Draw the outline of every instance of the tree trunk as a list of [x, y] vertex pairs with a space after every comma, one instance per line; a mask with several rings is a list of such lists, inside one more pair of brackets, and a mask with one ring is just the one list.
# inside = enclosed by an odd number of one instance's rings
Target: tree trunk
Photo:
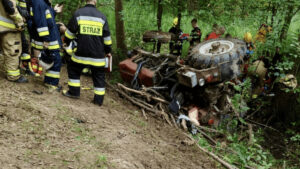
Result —
[[[163, 10], [162, 1], [164, 0], [158, 0], [158, 6], [157, 17], [157, 21], [158, 31], [162, 31], [162, 20]], [[158, 42], [157, 47], [157, 53], [160, 53], [161, 48], [161, 44], [162, 43]]]
[[178, 8], [177, 6], [178, 10], [178, 23], [177, 28], [180, 29], [181, 27], [181, 21], [182, 15], [183, 5], [182, 0], [179, 0], [178, 3]]
[[[115, 9], [116, 27], [116, 33], [117, 49], [118, 49], [123, 53], [121, 54], [126, 54], [127, 52], [127, 48], [125, 42], [125, 31], [124, 22], [122, 18], [122, 14], [123, 8], [122, 0], [115, 0]], [[117, 57], [115, 61], [119, 61], [119, 57], [118, 59]]]
[[287, 35], [291, 22], [294, 15], [294, 7], [293, 3], [290, 2], [288, 6], [287, 13], [284, 19], [284, 23], [283, 27], [281, 31], [280, 38], [281, 42], [287, 38]]
[[277, 8], [275, 7], [275, 3], [274, 6], [272, 8], [272, 13], [271, 22], [271, 26], [274, 27], [274, 24], [275, 18], [277, 14]]

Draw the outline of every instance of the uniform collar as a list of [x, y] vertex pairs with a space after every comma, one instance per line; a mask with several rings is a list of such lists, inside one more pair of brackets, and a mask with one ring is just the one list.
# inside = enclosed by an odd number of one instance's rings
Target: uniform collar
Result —
[[94, 5], [90, 4], [86, 4], [85, 7], [97, 7]]

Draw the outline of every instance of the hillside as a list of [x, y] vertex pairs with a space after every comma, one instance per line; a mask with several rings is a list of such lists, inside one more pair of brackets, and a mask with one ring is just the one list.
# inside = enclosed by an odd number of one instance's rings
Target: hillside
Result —
[[[185, 135], [180, 130], [172, 128], [156, 119], [147, 116], [148, 121], [142, 116], [140, 111], [121, 99], [113, 92], [109, 90], [106, 96], [104, 106], [100, 108], [91, 103], [93, 95], [91, 91], [86, 90], [82, 92], [81, 100], [74, 100], [63, 97], [60, 93], [51, 93], [44, 88], [41, 79], [31, 79], [29, 84], [21, 85], [5, 81], [3, 72], [1, 71], [0, 83], [0, 168], [74, 168], [94, 168], [141, 169], [153, 168], [176, 169], [185, 168], [189, 169], [200, 168], [217, 168], [216, 164], [209, 157], [198, 150], [193, 146], [186, 145]], [[88, 77], [83, 77], [83, 86], [90, 86], [92, 83]], [[66, 73], [64, 68], [61, 84], [66, 88]], [[44, 93], [38, 96], [39, 91]]]

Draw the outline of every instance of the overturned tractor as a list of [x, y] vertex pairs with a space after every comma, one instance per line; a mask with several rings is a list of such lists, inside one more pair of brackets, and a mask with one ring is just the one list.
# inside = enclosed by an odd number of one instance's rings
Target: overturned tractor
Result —
[[[230, 97], [234, 94], [229, 83], [224, 83], [232, 80], [238, 77], [241, 73], [241, 69], [246, 53], [246, 45], [243, 41], [236, 39], [217, 39], [203, 42], [198, 45], [191, 50], [189, 55], [183, 59], [175, 55], [149, 52], [139, 48], [134, 49], [130, 58], [125, 60], [119, 64], [121, 77], [129, 85], [125, 86], [119, 83], [119, 93], [125, 97], [130, 101], [143, 109], [154, 113], [162, 117], [171, 125], [177, 125], [179, 121], [187, 124], [186, 121], [191, 121], [190, 125], [182, 125], [186, 128], [203, 124], [218, 125], [220, 120], [232, 109]], [[167, 33], [152, 32], [156, 38], [150, 39], [148, 31], [144, 40], [156, 44], [157, 42], [166, 43], [170, 42], [172, 36]]]

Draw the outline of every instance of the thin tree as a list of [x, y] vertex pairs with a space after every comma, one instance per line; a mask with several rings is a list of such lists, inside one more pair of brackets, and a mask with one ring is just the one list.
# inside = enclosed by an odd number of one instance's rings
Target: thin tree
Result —
[[[121, 54], [126, 54], [127, 52], [127, 48], [125, 42], [125, 30], [123, 16], [122, 17], [123, 5], [122, 0], [115, 0], [115, 9], [116, 27], [116, 33], [117, 49], [118, 49], [123, 53]], [[117, 61], [119, 61], [119, 58], [116, 58]]]
[[[162, 22], [163, 8], [162, 1], [164, 0], [158, 0], [158, 6], [157, 17], [157, 21], [158, 31], [162, 31]], [[158, 41], [157, 48], [157, 53], [160, 53], [161, 45], [160, 41], [159, 43]]]
[[184, 4], [182, 0], [178, 0], [177, 8], [178, 10], [178, 15], [177, 13], [178, 21], [178, 25], [176, 26], [179, 30], [181, 27], [181, 23], [182, 13], [184, 6]]

